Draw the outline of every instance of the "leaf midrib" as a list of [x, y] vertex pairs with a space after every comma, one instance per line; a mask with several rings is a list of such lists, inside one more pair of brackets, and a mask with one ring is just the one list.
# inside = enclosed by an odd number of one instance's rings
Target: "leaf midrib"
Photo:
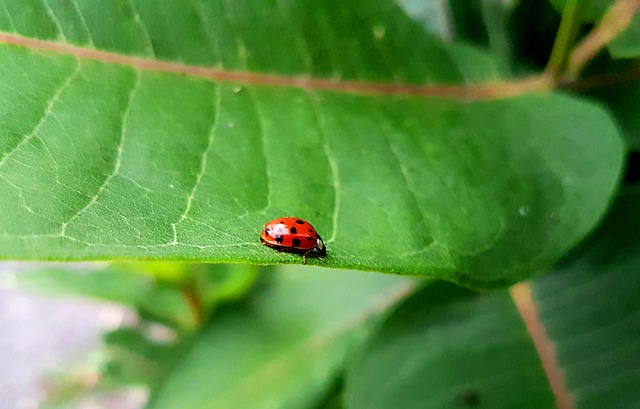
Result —
[[131, 67], [139, 70], [171, 73], [203, 78], [216, 81], [249, 85], [292, 87], [311, 90], [332, 91], [349, 94], [410, 95], [428, 97], [439, 97], [464, 100], [479, 100], [509, 97], [527, 93], [550, 91], [553, 87], [552, 79], [545, 75], [536, 75], [521, 80], [472, 85], [423, 85], [392, 82], [385, 83], [308, 77], [303, 75], [294, 76], [230, 70], [191, 65], [174, 62], [150, 59], [56, 42], [25, 37], [18, 35], [0, 32], [0, 44], [11, 45], [84, 59]]

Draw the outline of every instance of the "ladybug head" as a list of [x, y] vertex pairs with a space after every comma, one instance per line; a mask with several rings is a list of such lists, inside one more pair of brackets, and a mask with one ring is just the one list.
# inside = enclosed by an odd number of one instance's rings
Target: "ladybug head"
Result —
[[315, 248], [319, 256], [322, 257], [326, 255], [326, 247], [322, 239], [318, 234], [317, 236], [317, 241], [316, 246]]

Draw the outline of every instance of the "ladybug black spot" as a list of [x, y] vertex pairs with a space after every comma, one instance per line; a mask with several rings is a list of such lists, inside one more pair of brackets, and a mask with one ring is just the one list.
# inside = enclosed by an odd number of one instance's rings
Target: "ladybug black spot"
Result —
[[293, 248], [294, 247], [299, 247], [301, 243], [300, 239], [296, 238], [295, 237], [292, 241]]
[[283, 242], [283, 236], [281, 235], [277, 235], [275, 238], [276, 242], [280, 244], [281, 243]]
[[298, 219], [294, 222], [297, 224], [304, 224], [306, 223], [302, 220]]
[[290, 233], [292, 234], [296, 234], [297, 232], [297, 228], [294, 226], [290, 228]]
[[286, 223], [282, 220], [278, 221], [278, 224], [284, 224]]
[[311, 238], [313, 237], [307, 236], [307, 240], [309, 241], [313, 241], [315, 239]]
[[315, 233], [313, 229], [311, 227], [309, 230], [310, 233]]

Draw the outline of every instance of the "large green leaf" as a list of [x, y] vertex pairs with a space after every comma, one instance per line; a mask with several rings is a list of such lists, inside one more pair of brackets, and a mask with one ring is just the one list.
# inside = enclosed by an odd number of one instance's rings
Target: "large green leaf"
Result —
[[373, 317], [412, 289], [414, 282], [406, 278], [347, 271], [291, 268], [274, 275], [274, 281], [255, 299], [244, 307], [223, 311], [200, 333], [183, 358], [167, 375], [164, 384], [152, 398], [149, 408], [211, 409], [236, 407], [246, 409], [269, 408], [310, 408], [319, 403], [341, 367], [346, 353], [355, 346]]
[[[345, 400], [347, 409], [425, 408], [464, 408], [468, 407], [509, 408], [554, 408], [554, 397], [563, 407], [588, 408], [630, 408], [640, 406], [640, 297], [640, 212], [640, 191], [623, 195], [614, 207], [611, 215], [589, 241], [556, 271], [519, 286], [519, 290], [514, 292], [518, 310], [506, 291], [478, 294], [443, 283], [432, 284], [405, 301], [381, 327], [351, 366], [347, 376]], [[529, 334], [518, 311], [525, 317]]]
[[[622, 145], [610, 117], [598, 107], [556, 94], [533, 94], [507, 99], [468, 100], [427, 96], [441, 88], [419, 88], [410, 84], [459, 84], [483, 76], [472, 69], [472, 54], [453, 51], [426, 33], [391, 2], [296, 1], [256, 6], [247, 2], [154, 2], [141, 0], [130, 3], [94, 2], [34, 4], [24, 9], [17, 0], [0, 9], [0, 29], [12, 34], [0, 34], [0, 169], [0, 257], [24, 259], [106, 259], [129, 258], [276, 263], [301, 262], [300, 256], [272, 252], [256, 239], [263, 224], [275, 216], [294, 215], [310, 220], [326, 239], [329, 255], [322, 265], [432, 276], [482, 285], [509, 283], [549, 264], [590, 231], [604, 211], [617, 180], [622, 160]], [[377, 81], [384, 86], [365, 93], [354, 91], [354, 83], [343, 80]], [[323, 83], [307, 82], [308, 76], [331, 79]], [[245, 70], [254, 74], [241, 78], [230, 70]], [[160, 59], [182, 64], [162, 65]], [[93, 53], [93, 47], [113, 53]], [[332, 91], [318, 89], [330, 84]]]

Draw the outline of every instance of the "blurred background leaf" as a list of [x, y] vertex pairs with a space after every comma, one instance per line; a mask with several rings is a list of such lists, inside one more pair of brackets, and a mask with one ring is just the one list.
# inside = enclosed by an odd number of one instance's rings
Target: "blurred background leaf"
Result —
[[508, 293], [503, 291], [478, 295], [450, 284], [434, 283], [404, 302], [384, 324], [362, 352], [362, 358], [353, 364], [347, 376], [345, 403], [348, 409], [419, 408], [461, 408], [477, 406], [495, 408], [535, 408], [552, 407], [554, 399], [538, 357], [524, 325]]
[[175, 368], [166, 374], [166, 379], [157, 393], [152, 398], [149, 408], [218, 408], [241, 407], [245, 409], [275, 407], [283, 409], [313, 406], [313, 402], [319, 403], [337, 375], [347, 354], [356, 347], [377, 314], [411, 291], [416, 282], [405, 278], [335, 270], [307, 269], [284, 269], [271, 277], [270, 284], [244, 305], [221, 311], [198, 336]]
[[[445, 283], [433, 283], [404, 301], [377, 331], [347, 372], [346, 407], [350, 409], [367, 408], [453, 408], [478, 407], [505, 408], [552, 407], [556, 398], [577, 408], [628, 408], [640, 405], [640, 393], [637, 387], [640, 375], [640, 232], [637, 228], [640, 223], [640, 190], [636, 189], [621, 195], [606, 221], [590, 240], [568, 257], [555, 271], [520, 285], [513, 294], [520, 309], [531, 308], [542, 326], [542, 330], [529, 327], [528, 331], [507, 291], [477, 294]], [[533, 338], [541, 336], [549, 341], [538, 353], [555, 365], [544, 370], [529, 333]], [[552, 393], [549, 382], [560, 382]]]

